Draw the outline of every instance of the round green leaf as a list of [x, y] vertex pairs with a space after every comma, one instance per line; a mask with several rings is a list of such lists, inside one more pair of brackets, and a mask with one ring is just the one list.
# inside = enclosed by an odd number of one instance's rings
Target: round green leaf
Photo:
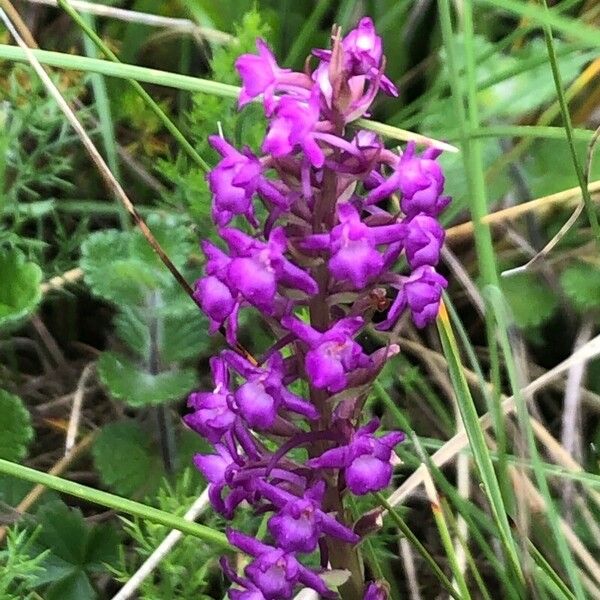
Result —
[[577, 263], [567, 268], [562, 274], [560, 280], [564, 290], [578, 309], [584, 311], [600, 307], [600, 270], [596, 269], [589, 265], [582, 263]]
[[42, 272], [39, 266], [32, 262], [27, 262], [22, 254], [16, 250], [0, 250], [0, 298], [0, 327], [14, 324], [28, 315], [34, 310], [41, 298], [41, 288]]
[[517, 273], [501, 279], [501, 288], [511, 308], [515, 322], [520, 328], [536, 327], [551, 317], [557, 306], [556, 296], [548, 286], [536, 276], [530, 273]]
[[28, 447], [33, 438], [33, 430], [31, 424], [30, 414], [19, 397], [0, 389], [0, 417], [2, 433], [0, 436], [0, 458], [16, 462], [21, 460], [26, 456]]

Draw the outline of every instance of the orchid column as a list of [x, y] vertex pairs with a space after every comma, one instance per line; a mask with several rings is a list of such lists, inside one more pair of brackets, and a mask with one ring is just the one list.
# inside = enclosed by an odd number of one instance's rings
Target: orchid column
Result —
[[[197, 300], [210, 319], [212, 331], [224, 330], [229, 344], [236, 349], [239, 310], [257, 311], [273, 330], [273, 346], [259, 362], [230, 349], [211, 360], [214, 391], [192, 393], [186, 423], [214, 444], [216, 454], [195, 456], [195, 463], [209, 481], [212, 505], [229, 520], [243, 501], [252, 505], [259, 514], [272, 513], [268, 520], [269, 540], [259, 540], [236, 530], [227, 531], [230, 542], [252, 558], [243, 573], [237, 573], [224, 558], [221, 565], [235, 586], [228, 594], [234, 600], [286, 600], [301, 586], [311, 587], [326, 599], [338, 597], [329, 584], [331, 569], [342, 570], [346, 581], [339, 589], [343, 599], [385, 600], [387, 593], [383, 582], [367, 582], [358, 549], [359, 540], [343, 502], [348, 494], [362, 495], [385, 489], [391, 482], [393, 449], [403, 438], [401, 431], [377, 435], [378, 421], [360, 422], [370, 385], [391, 356], [400, 350], [394, 343], [367, 354], [357, 340], [377, 312], [384, 313], [375, 328], [390, 330], [406, 311], [420, 328], [435, 319], [445, 281], [435, 270], [445, 233], [435, 218], [450, 200], [442, 195], [444, 179], [433, 148], [418, 156], [412, 144], [400, 155], [386, 149], [377, 135], [347, 126], [366, 114], [379, 91], [396, 96], [396, 89], [385, 75], [381, 41], [368, 17], [343, 39], [334, 34], [332, 50], [313, 50], [316, 69], [300, 73], [280, 68], [264, 41], [257, 40], [258, 55], [243, 55], [236, 64], [243, 82], [239, 106], [261, 97], [270, 126], [258, 157], [247, 148], [239, 151], [221, 137], [211, 137], [212, 146], [224, 157], [208, 176], [213, 198], [213, 214], [223, 245], [203, 242], [207, 274], [195, 284]], [[298, 555], [317, 553], [319, 569], [307, 568]], [[402, 254], [411, 272], [407, 276], [395, 272]]]

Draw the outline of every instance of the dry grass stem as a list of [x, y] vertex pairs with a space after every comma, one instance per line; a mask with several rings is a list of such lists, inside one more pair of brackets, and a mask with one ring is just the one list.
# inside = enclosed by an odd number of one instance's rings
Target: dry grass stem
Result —
[[87, 383], [94, 371], [95, 363], [89, 363], [83, 370], [78, 382], [77, 387], [73, 396], [73, 400], [71, 412], [68, 425], [65, 443], [65, 457], [69, 453], [74, 446], [79, 429], [80, 424], [83, 401], [85, 394]]

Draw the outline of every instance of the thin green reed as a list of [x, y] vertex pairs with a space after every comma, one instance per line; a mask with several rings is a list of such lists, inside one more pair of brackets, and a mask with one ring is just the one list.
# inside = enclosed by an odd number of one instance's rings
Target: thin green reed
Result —
[[[180, 144], [188, 156], [202, 169], [207, 172], [210, 168], [179, 129], [154, 100], [135, 79], [126, 79], [132, 88], [144, 101], [164, 126]], [[57, 0], [59, 5], [73, 20], [81, 29], [101, 52], [111, 61], [115, 63], [120, 63], [119, 59], [106, 45], [85, 20], [70, 4], [68, 0]]]
[[451, 596], [457, 600], [462, 600], [461, 596], [456, 592], [451, 583], [432, 556], [396, 510], [388, 502], [381, 492], [378, 492], [373, 495], [378, 500], [379, 504], [387, 510], [389, 515], [392, 519], [402, 534], [424, 560], [436, 576], [444, 588]]
[[462, 368], [459, 350], [446, 312], [443, 308], [438, 319], [438, 328], [452, 383], [457, 396], [457, 401], [464, 427], [475, 462], [489, 502], [492, 515], [498, 530], [498, 536], [506, 554], [508, 565], [513, 574], [519, 582], [524, 581], [518, 550], [512, 535], [505, 505], [498, 480], [494, 469], [490, 451], [486, 443], [474, 402]]

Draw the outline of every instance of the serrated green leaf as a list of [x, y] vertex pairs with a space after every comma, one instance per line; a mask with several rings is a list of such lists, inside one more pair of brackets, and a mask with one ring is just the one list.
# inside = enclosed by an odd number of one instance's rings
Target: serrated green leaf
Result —
[[[194, 247], [190, 239], [190, 232], [181, 224], [181, 220], [172, 215], [160, 216], [151, 214], [146, 218], [146, 222], [155, 238], [161, 246], [171, 261], [180, 269], [184, 266]], [[166, 269], [160, 259], [139, 230], [133, 232], [131, 249], [132, 255], [150, 266], [154, 266], [160, 273], [165, 273]]]
[[0, 302], [0, 328], [16, 324], [31, 313], [36, 307], [41, 298], [41, 288], [42, 272], [39, 266], [32, 262], [27, 262], [22, 254], [16, 250], [0, 250]]
[[140, 359], [147, 361], [149, 357], [150, 339], [150, 331], [147, 323], [144, 317], [144, 311], [137, 307], [123, 306], [114, 319], [115, 333]]
[[91, 234], [87, 240], [82, 244], [80, 265], [84, 273], [85, 281], [95, 295], [112, 302], [125, 305], [142, 303], [146, 294], [157, 285], [157, 279], [153, 269], [131, 255], [132, 233], [113, 230], [106, 230]]
[[[122, 421], [104, 426], [94, 444], [93, 451], [94, 463], [103, 483], [117, 494], [129, 497], [136, 492], [152, 493], [157, 487], [162, 473], [162, 469], [148, 436], [135, 421]], [[127, 456], [127, 460], [122, 459]]]
[[502, 278], [501, 289], [511, 308], [515, 322], [520, 328], [536, 327], [551, 317], [557, 307], [557, 300], [555, 295], [549, 287], [535, 275], [528, 273], [518, 273]]
[[29, 412], [19, 397], [0, 389], [0, 419], [2, 432], [0, 436], [0, 458], [16, 462], [18, 462], [26, 456], [28, 447], [33, 438], [33, 431]]
[[190, 304], [187, 310], [183, 311], [180, 315], [176, 314], [165, 316], [161, 344], [161, 358], [165, 364], [173, 364], [195, 358], [211, 349], [214, 343], [208, 332], [208, 322], [205, 316], [194, 306]]
[[600, 270], [583, 263], [576, 263], [565, 270], [562, 274], [560, 280], [562, 286], [565, 292], [570, 298], [575, 306], [580, 310], [584, 311], [600, 307]]
[[113, 397], [126, 402], [129, 406], [136, 407], [155, 405], [183, 398], [196, 384], [196, 373], [190, 369], [185, 369], [165, 372], [153, 375], [138, 367], [128, 359], [111, 352], [104, 352], [98, 361], [97, 367], [100, 378]]

